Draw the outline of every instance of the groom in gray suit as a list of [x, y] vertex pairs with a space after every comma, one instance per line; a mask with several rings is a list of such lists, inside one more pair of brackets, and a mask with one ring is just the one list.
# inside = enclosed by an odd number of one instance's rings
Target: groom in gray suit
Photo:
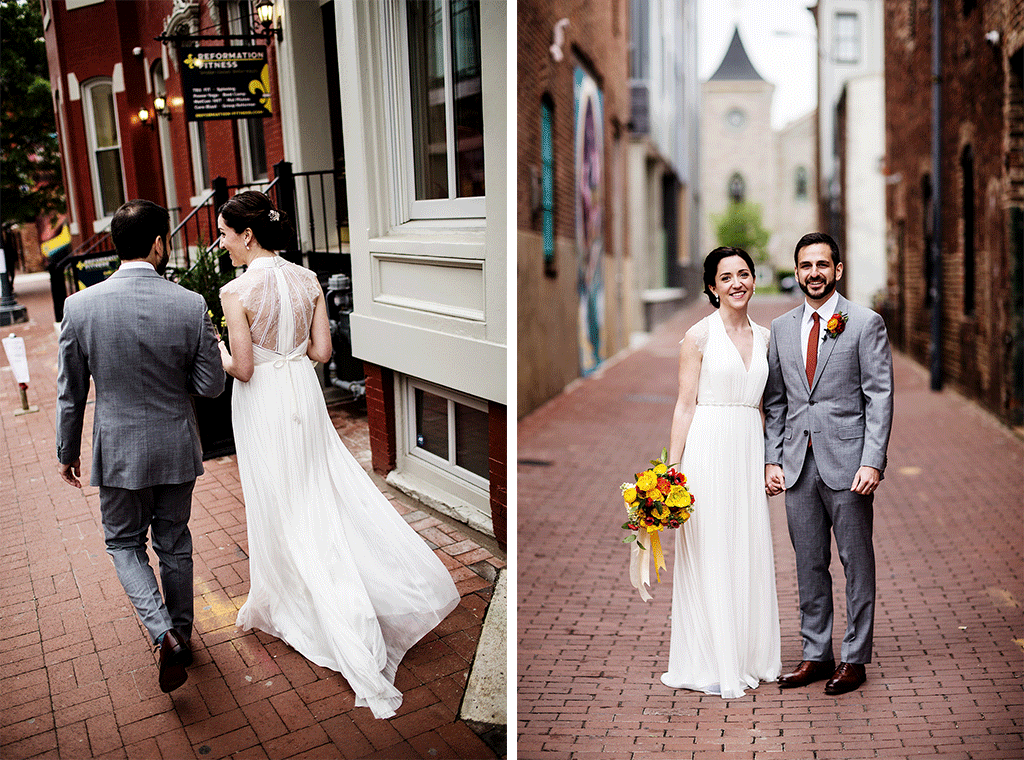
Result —
[[[782, 688], [797, 687], [828, 678], [824, 692], [837, 695], [857, 689], [866, 679], [865, 666], [871, 659], [875, 593], [875, 570], [872, 540], [873, 497], [884, 473], [893, 412], [892, 356], [883, 319], [874, 311], [849, 302], [835, 290], [844, 270], [837, 243], [825, 233], [811, 233], [800, 239], [795, 249], [796, 279], [806, 298], [803, 304], [772, 322], [769, 352], [769, 375], [764, 393], [766, 432], [766, 491], [772, 496], [785, 490], [788, 526], [796, 556], [804, 659], [794, 671], [778, 678]], [[830, 566], [832, 531], [846, 576], [847, 626], [842, 645], [840, 666], [836, 669], [832, 645], [833, 605]]]
[[[122, 264], [108, 280], [68, 297], [60, 332], [56, 444], [61, 477], [79, 489], [81, 435], [91, 376], [96, 383], [91, 484], [98, 486], [105, 542], [122, 585], [160, 653], [159, 685], [166, 693], [184, 684], [193, 657], [189, 643], [193, 621], [193, 575], [192, 540], [188, 525], [194, 481], [204, 470], [191, 394], [214, 397], [223, 391], [225, 380], [216, 335], [203, 297], [161, 277], [168, 260], [168, 210], [146, 200], [133, 200], [118, 209], [111, 222], [112, 239]], [[163, 597], [147, 556], [147, 534], [150, 530], [159, 560]]]

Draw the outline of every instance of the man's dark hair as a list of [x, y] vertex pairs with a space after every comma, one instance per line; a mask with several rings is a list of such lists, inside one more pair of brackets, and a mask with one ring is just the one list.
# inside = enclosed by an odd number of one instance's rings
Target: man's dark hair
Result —
[[170, 217], [166, 209], [150, 201], [137, 199], [129, 201], [121, 206], [115, 213], [111, 222], [111, 234], [115, 248], [121, 260], [136, 260], [146, 258], [150, 253], [154, 240], [158, 237], [163, 238], [166, 244], [170, 226]]
[[837, 243], [830, 235], [820, 232], [813, 232], [804, 235], [797, 243], [794, 253], [794, 261], [797, 265], [799, 253], [804, 247], [817, 244], [826, 244], [830, 248], [832, 261], [834, 266], [838, 266], [841, 262], [841, 258], [839, 248]]

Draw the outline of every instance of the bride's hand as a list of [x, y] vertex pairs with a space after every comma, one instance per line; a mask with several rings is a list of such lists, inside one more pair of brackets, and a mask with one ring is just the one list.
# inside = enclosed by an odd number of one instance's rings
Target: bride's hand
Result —
[[765, 487], [766, 493], [770, 496], [774, 496], [785, 491], [785, 478], [783, 468], [776, 464], [765, 464]]

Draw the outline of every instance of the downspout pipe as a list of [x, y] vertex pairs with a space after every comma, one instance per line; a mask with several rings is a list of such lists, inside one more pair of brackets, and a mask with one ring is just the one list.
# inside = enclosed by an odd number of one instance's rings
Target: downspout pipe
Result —
[[942, 207], [941, 154], [941, 89], [942, 79], [941, 56], [942, 51], [941, 32], [941, 0], [932, 0], [932, 138], [931, 142], [932, 156], [932, 184], [933, 218], [931, 246], [927, 254], [931, 259], [932, 282], [928, 284], [931, 291], [930, 384], [932, 391], [941, 391], [943, 381], [941, 344], [942, 336], [942, 280], [941, 253], [941, 211]]

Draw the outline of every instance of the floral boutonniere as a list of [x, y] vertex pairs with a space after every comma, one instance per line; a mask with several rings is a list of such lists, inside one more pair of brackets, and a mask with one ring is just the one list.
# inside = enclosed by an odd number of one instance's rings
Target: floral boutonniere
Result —
[[847, 314], [842, 312], [836, 312], [828, 321], [825, 328], [825, 333], [823, 337], [823, 341], [829, 337], [836, 339], [839, 335], [843, 333], [847, 324], [848, 318]]

